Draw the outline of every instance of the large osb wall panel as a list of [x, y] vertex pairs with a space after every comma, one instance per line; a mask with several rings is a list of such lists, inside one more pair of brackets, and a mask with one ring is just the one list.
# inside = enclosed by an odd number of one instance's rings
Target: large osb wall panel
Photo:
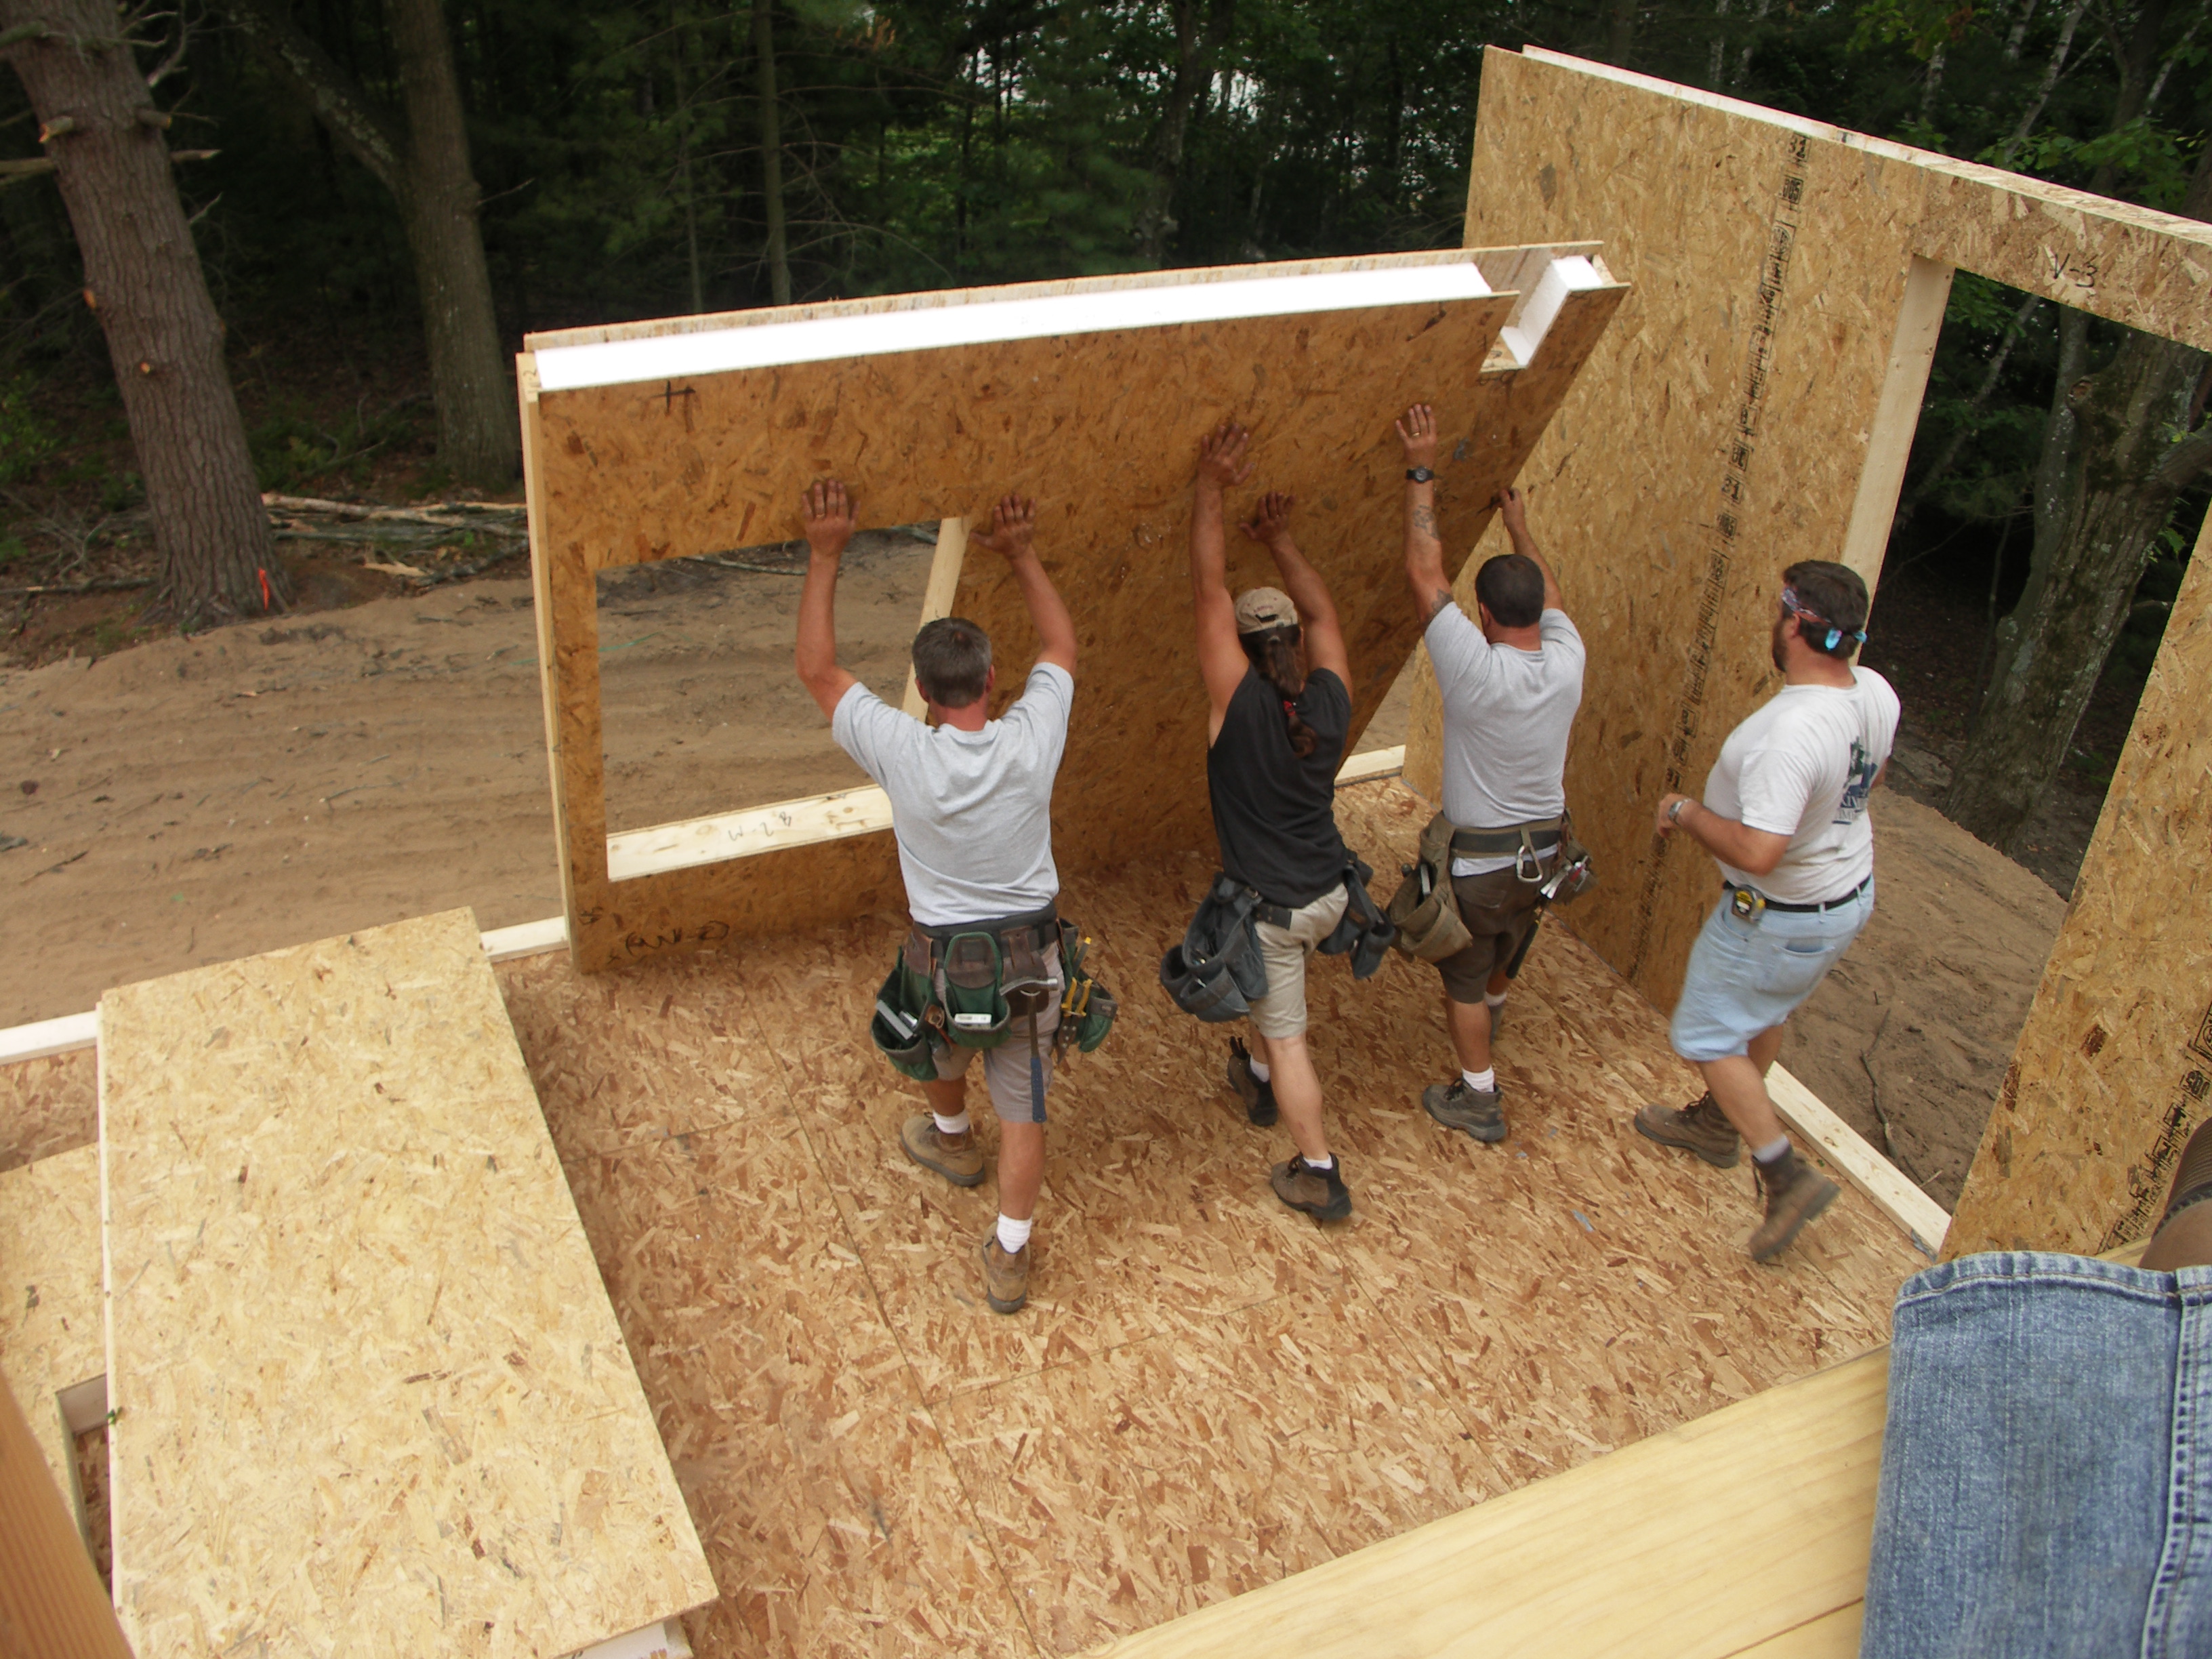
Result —
[[[1235, 507], [1268, 485], [1299, 494], [1301, 543], [1337, 594], [1354, 658], [1355, 732], [1373, 714], [1417, 635], [1417, 619], [1398, 568], [1399, 456], [1389, 418], [1416, 396], [1437, 402], [1457, 462], [1439, 499], [1446, 530], [1462, 548], [1481, 533], [1493, 493], [1516, 474], [1621, 298], [1612, 286], [1572, 295], [1528, 369], [1484, 368], [1512, 297], [1018, 342], [702, 377], [684, 383], [527, 394], [537, 550], [550, 620], [549, 691], [573, 942], [580, 963], [595, 968], [734, 933], [772, 933], [896, 905], [900, 894], [890, 837], [880, 833], [613, 884], [606, 878], [593, 575], [599, 568], [727, 548], [797, 533], [796, 501], [810, 479], [835, 472], [855, 486], [865, 524], [985, 514], [996, 495], [1014, 489], [1039, 500], [1038, 548], [1076, 617], [1082, 653], [1075, 720], [1055, 796], [1055, 854], [1070, 872], [1207, 839], [1202, 697], [1191, 661], [1186, 543], [1189, 476], [1197, 439], [1225, 416], [1255, 428], [1259, 470]], [[993, 630], [1010, 684], [1026, 668], [1036, 642], [1001, 563], [977, 547], [966, 558], [956, 608]], [[1231, 574], [1240, 583], [1268, 579], [1264, 551], [1239, 544]]]
[[2212, 524], [2199, 539], [2023, 1034], [1962, 1193], [1945, 1253], [2027, 1248], [2100, 1253], [2148, 1236], [2162, 1211], [2180, 1151], [2212, 1103], [2212, 885], [2203, 878], [2212, 817]]

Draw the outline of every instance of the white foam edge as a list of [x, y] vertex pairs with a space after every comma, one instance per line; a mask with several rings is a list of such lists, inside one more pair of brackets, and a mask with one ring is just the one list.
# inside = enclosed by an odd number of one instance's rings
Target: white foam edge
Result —
[[1606, 282], [1588, 256], [1577, 254], [1553, 258], [1521, 307], [1516, 319], [1501, 331], [1500, 339], [1512, 356], [1516, 368], [1528, 368], [1569, 294], [1606, 287]]

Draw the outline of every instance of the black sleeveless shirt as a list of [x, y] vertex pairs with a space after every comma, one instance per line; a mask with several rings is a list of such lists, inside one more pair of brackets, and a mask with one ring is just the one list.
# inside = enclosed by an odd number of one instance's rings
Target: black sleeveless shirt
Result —
[[1222, 869], [1271, 902], [1294, 908], [1312, 902], [1341, 881], [1347, 854], [1333, 815], [1334, 789], [1348, 731], [1350, 704], [1347, 689], [1332, 671], [1310, 672], [1296, 709], [1318, 738], [1312, 754], [1302, 759], [1292, 751], [1283, 702], [1273, 684], [1255, 672], [1249, 672], [1232, 697], [1207, 758], [1209, 789]]

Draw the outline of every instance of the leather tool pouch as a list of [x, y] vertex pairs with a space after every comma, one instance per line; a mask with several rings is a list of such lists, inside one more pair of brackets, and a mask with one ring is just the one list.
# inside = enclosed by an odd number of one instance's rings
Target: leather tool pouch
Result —
[[936, 973], [934, 991], [946, 1018], [945, 1034], [955, 1045], [980, 1049], [994, 1048], [1006, 1040], [1011, 1011], [1003, 989], [1005, 962], [999, 939], [986, 932], [963, 932], [945, 940]]
[[1091, 941], [1076, 925], [1062, 921], [1058, 923], [1064, 984], [1060, 1024], [1054, 1035], [1054, 1043], [1063, 1054], [1070, 1046], [1084, 1054], [1096, 1051], [1110, 1030], [1118, 1013], [1118, 1001], [1089, 972], [1087, 963]]
[[927, 975], [913, 974], [903, 951], [878, 993], [870, 1029], [871, 1039], [899, 1073], [919, 1081], [932, 1081], [937, 1078], [932, 1029], [927, 1017], [930, 1007]]
[[1342, 882], [1347, 891], [1347, 906], [1336, 928], [1316, 947], [1322, 954], [1348, 954], [1355, 981], [1370, 977], [1378, 970], [1390, 945], [1395, 941], [1396, 930], [1373, 901], [1366, 885], [1374, 874], [1371, 868], [1354, 854], [1349, 855]]
[[1424, 828], [1415, 864], [1401, 866], [1402, 882], [1385, 910], [1385, 918], [1396, 930], [1393, 943], [1402, 952], [1419, 960], [1437, 961], [1455, 955], [1469, 945], [1472, 938], [1460, 914], [1449, 871], [1454, 827], [1440, 812]]
[[1224, 1023], [1247, 1017], [1251, 1000], [1266, 996], [1268, 982], [1252, 915], [1260, 896], [1224, 874], [1217, 874], [1211, 890], [1198, 908], [1181, 944], [1166, 951], [1158, 970], [1161, 982], [1178, 1007], [1206, 1023]]

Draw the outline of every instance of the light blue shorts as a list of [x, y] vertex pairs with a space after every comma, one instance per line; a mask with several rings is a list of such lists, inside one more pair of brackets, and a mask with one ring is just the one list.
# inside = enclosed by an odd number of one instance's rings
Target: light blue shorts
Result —
[[1735, 916], [1726, 893], [1703, 927], [1693, 946], [1670, 1026], [1670, 1042], [1677, 1054], [1693, 1063], [1744, 1054], [1752, 1038], [1781, 1024], [1808, 999], [1869, 920], [1874, 908], [1875, 887], [1871, 880], [1856, 898], [1824, 912], [1786, 913], [1768, 908], [1750, 921]]

